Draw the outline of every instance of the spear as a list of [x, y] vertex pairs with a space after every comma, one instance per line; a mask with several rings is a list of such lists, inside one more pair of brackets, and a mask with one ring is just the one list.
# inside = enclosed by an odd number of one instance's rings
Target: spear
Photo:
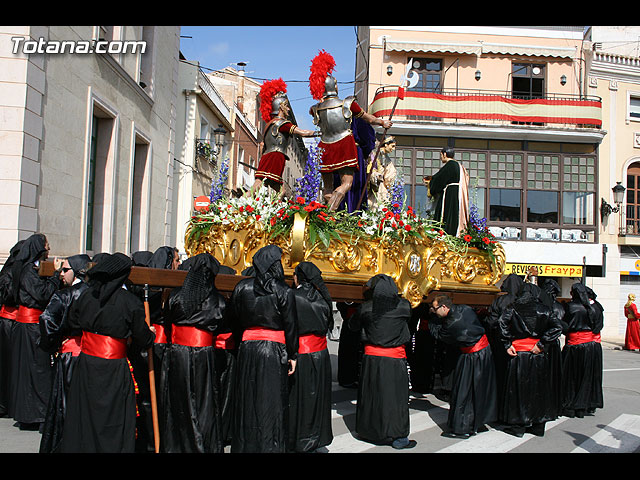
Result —
[[[383, 132], [382, 137], [378, 144], [375, 155], [371, 162], [368, 164], [367, 171], [367, 177], [365, 183], [362, 188], [360, 198], [355, 210], [359, 210], [363, 201], [365, 193], [369, 184], [371, 178], [372, 172], [372, 168], [376, 161], [388, 129], [386, 127]], [[404, 87], [400, 86], [398, 89], [397, 95], [393, 106], [389, 116], [389, 121], [392, 118], [399, 100], [404, 98]]]
[[[148, 365], [152, 414], [155, 449], [155, 453], [159, 453], [160, 438], [159, 433], [159, 429], [157, 405], [155, 375], [153, 357], [153, 346], [148, 349]], [[148, 326], [151, 326], [150, 318], [149, 299], [149, 284], [144, 284], [144, 297], [145, 319]]]

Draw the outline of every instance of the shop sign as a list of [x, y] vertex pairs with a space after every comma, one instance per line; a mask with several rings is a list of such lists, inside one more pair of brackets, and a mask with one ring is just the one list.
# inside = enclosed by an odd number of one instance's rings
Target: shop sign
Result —
[[504, 272], [505, 275], [512, 273], [523, 276], [526, 275], [531, 267], [536, 267], [538, 270], [538, 276], [567, 277], [581, 277], [583, 272], [583, 266], [579, 265], [557, 265], [537, 264], [515, 263], [507, 263]]

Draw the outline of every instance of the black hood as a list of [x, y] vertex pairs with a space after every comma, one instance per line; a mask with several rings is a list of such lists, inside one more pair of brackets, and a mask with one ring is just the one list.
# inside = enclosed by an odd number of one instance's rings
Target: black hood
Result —
[[121, 253], [114, 253], [116, 254], [106, 256], [97, 264], [87, 272], [91, 294], [100, 301], [100, 306], [104, 306], [111, 297], [124, 283], [130, 273], [133, 262], [129, 257]]
[[380, 317], [392, 310], [396, 308], [400, 301], [397, 287], [394, 281], [390, 276], [383, 274], [378, 274], [373, 277], [366, 283], [366, 287], [372, 292], [372, 312], [375, 317]]
[[175, 255], [175, 248], [168, 246], [162, 246], [157, 249], [153, 254], [148, 262], [147, 266], [151, 268], [166, 269], [172, 269], [172, 266]]
[[284, 281], [284, 272], [281, 261], [282, 251], [277, 245], [268, 245], [257, 251], [253, 258], [253, 265], [255, 269], [255, 275], [254, 290], [256, 295], [262, 295], [274, 293], [274, 285], [279, 281]]
[[187, 317], [191, 317], [200, 307], [202, 303], [212, 292], [217, 291], [215, 284], [215, 278], [220, 269], [220, 263], [210, 253], [201, 253], [192, 258], [191, 264], [183, 284], [181, 295], [182, 295], [184, 312]]
[[91, 261], [91, 259], [88, 255], [84, 254], [79, 254], [68, 257], [67, 260], [69, 262], [70, 266], [73, 271], [75, 276], [79, 278], [84, 278], [87, 271], [88, 265]]

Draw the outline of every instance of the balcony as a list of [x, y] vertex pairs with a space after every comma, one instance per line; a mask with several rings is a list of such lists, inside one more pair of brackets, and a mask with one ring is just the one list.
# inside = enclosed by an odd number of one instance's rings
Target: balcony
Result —
[[[393, 115], [393, 122], [412, 123], [434, 122], [501, 126], [531, 125], [549, 128], [572, 129], [602, 129], [602, 103], [599, 97], [547, 95], [543, 98], [523, 99], [504, 92], [457, 89], [453, 91], [444, 90], [440, 93], [405, 91], [404, 98], [399, 100]], [[369, 109], [370, 113], [378, 117], [388, 117], [392, 110], [398, 94], [398, 88], [383, 87], [377, 91]]]

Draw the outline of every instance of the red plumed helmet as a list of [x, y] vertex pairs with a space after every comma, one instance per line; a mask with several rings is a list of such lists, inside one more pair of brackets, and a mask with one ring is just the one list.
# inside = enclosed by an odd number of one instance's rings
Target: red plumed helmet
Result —
[[263, 121], [268, 122], [271, 120], [273, 111], [273, 99], [278, 94], [286, 95], [287, 89], [287, 84], [280, 78], [268, 81], [267, 81], [261, 86], [260, 95], [260, 110]]
[[309, 85], [312, 96], [315, 100], [321, 100], [325, 91], [325, 81], [327, 76], [332, 72], [336, 65], [334, 59], [330, 54], [323, 50], [320, 50], [318, 54], [312, 61], [310, 69], [311, 73], [309, 79]]

